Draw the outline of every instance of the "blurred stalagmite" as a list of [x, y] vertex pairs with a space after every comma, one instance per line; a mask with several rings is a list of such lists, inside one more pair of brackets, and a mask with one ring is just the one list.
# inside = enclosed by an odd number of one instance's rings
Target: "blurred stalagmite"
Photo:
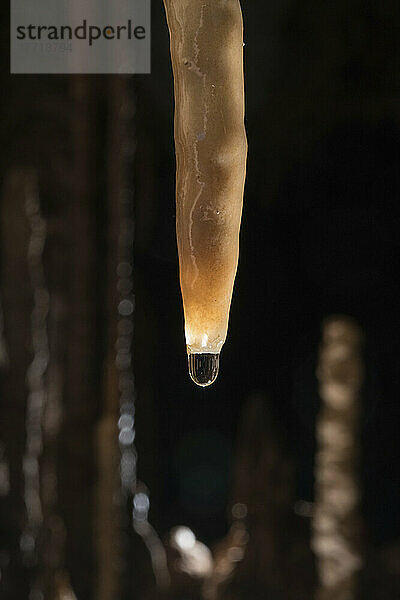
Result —
[[170, 599], [177, 599], [190, 597], [193, 600], [201, 600], [202, 596], [202, 588], [204, 580], [208, 577], [212, 568], [213, 561], [210, 549], [204, 544], [198, 541], [194, 533], [188, 527], [182, 526], [176, 526], [170, 531], [165, 541], [170, 582], [165, 598]]
[[[126, 78], [117, 78], [113, 84], [106, 87], [106, 95], [113, 127], [109, 129], [109, 161], [106, 172], [107, 184], [107, 202], [108, 218], [106, 231], [108, 248], [105, 264], [106, 295], [105, 302], [107, 318], [105, 322], [106, 334], [106, 346], [103, 361], [101, 413], [96, 428], [96, 455], [98, 470], [95, 499], [95, 529], [93, 539], [95, 545], [97, 565], [96, 596], [97, 600], [109, 600], [119, 597], [126, 582], [126, 574], [127, 566], [123, 556], [123, 546], [128, 547], [128, 533], [130, 525], [126, 512], [126, 503], [122, 497], [119, 473], [120, 465], [120, 454], [118, 446], [118, 427], [120, 396], [118, 372], [116, 366], [116, 349], [119, 338], [118, 329], [118, 311], [119, 295], [117, 287], [119, 282], [118, 273], [120, 258], [119, 242], [123, 211], [121, 199], [126, 182], [126, 166], [123, 151], [126, 135], [126, 125], [122, 117], [125, 105], [128, 101], [128, 83]], [[131, 202], [128, 194], [127, 203]]]
[[319, 578], [319, 586], [316, 596], [317, 600], [354, 600], [357, 596], [357, 574], [362, 565], [360, 541], [361, 525], [359, 513], [360, 491], [358, 477], [360, 455], [359, 432], [360, 410], [360, 389], [363, 379], [363, 367], [361, 355], [362, 334], [358, 325], [350, 317], [331, 317], [324, 323], [317, 375], [320, 383], [321, 408], [317, 421], [317, 441], [318, 447], [315, 465], [315, 508], [313, 522], [313, 548], [316, 555]]
[[44, 428], [48, 394], [47, 383], [47, 372], [49, 361], [48, 323], [50, 298], [45, 277], [43, 255], [46, 241], [47, 225], [42, 215], [37, 182], [37, 172], [27, 172], [20, 173], [26, 183], [24, 208], [30, 230], [30, 234], [26, 257], [33, 300], [31, 311], [31, 329], [30, 334], [32, 353], [32, 359], [26, 370], [26, 381], [27, 391], [25, 420], [26, 438], [23, 462], [24, 488], [24, 498], [26, 517], [20, 543], [23, 561], [30, 568], [29, 581], [31, 596], [44, 594], [46, 585], [40, 567], [39, 574], [36, 567], [43, 564], [43, 545], [40, 541], [43, 537], [45, 521], [44, 491], [43, 486], [42, 458], [44, 445]]
[[30, 316], [32, 308], [32, 300], [30, 292], [28, 267], [26, 257], [29, 240], [29, 227], [25, 212], [25, 204], [26, 194], [29, 184], [21, 171], [13, 168], [6, 176], [3, 184], [1, 208], [1, 233], [0, 238], [2, 262], [1, 282], [4, 323], [4, 337], [7, 343], [7, 367], [2, 371], [1, 388], [1, 417], [0, 424], [2, 441], [9, 464], [7, 476], [8, 483], [2, 506], [5, 516], [2, 528], [1, 550], [6, 557], [7, 568], [2, 568], [1, 584], [5, 592], [23, 598], [28, 594], [26, 571], [22, 563], [19, 546], [25, 515], [23, 500], [23, 486], [22, 465], [25, 442], [24, 417], [26, 397], [25, 376], [31, 357], [27, 340], [30, 333]]
[[[4, 298], [5, 328], [12, 365], [6, 370], [2, 390], [8, 390], [12, 403], [10, 415], [5, 402], [3, 408], [11, 435], [7, 436], [7, 455], [14, 456], [9, 498], [14, 512], [21, 511], [21, 515], [12, 527], [24, 528], [13, 533], [20, 546], [10, 545], [9, 568], [2, 578], [2, 584], [8, 593], [26, 597], [28, 578], [32, 594], [42, 594], [46, 600], [58, 598], [58, 581], [62, 578], [65, 591], [68, 579], [64, 566], [65, 529], [58, 507], [58, 435], [62, 418], [61, 375], [60, 362], [62, 353], [59, 342], [63, 312], [63, 302], [56, 285], [53, 294], [48, 287], [44, 253], [47, 248], [50, 225], [43, 216], [42, 202], [39, 198], [38, 173], [30, 168], [11, 170], [6, 180], [3, 202], [5, 219], [2, 223], [3, 255], [11, 259], [3, 269], [2, 282], [6, 291]], [[17, 460], [13, 443], [25, 437], [25, 444], [20, 442], [19, 453], [25, 448], [23, 462]], [[21, 271], [15, 288], [10, 278], [17, 263]], [[22, 307], [22, 303], [29, 321], [17, 317]], [[26, 420], [20, 417], [25, 413], [22, 405], [16, 415], [16, 405], [26, 403]], [[11, 428], [13, 415], [19, 416], [20, 422]], [[26, 501], [23, 511], [20, 505], [22, 498]], [[51, 271], [54, 265], [51, 260], [47, 270]], [[18, 470], [22, 462], [23, 478]], [[23, 578], [21, 568], [27, 569]], [[16, 484], [24, 481], [23, 488]], [[17, 310], [15, 322], [13, 312]], [[9, 193], [12, 206], [8, 203]]]
[[69, 579], [68, 575], [65, 573], [60, 573], [56, 578], [54, 595], [51, 600], [77, 600], [77, 599], [72, 589]]
[[[138, 455], [135, 444], [136, 434], [136, 406], [137, 394], [134, 371], [135, 274], [133, 260], [134, 222], [134, 185], [132, 175], [135, 152], [133, 117], [135, 110], [134, 99], [129, 77], [108, 81], [107, 98], [110, 115], [109, 142], [109, 160], [107, 174], [107, 223], [106, 288], [106, 343], [102, 384], [102, 407], [96, 433], [96, 455], [99, 475], [97, 480], [94, 542], [97, 562], [96, 600], [112, 600], [119, 597], [134, 586], [139, 597], [145, 596], [150, 580], [154, 579], [157, 588], [165, 588], [169, 580], [164, 547], [148, 519], [150, 506], [149, 491], [137, 478]], [[135, 567], [142, 578], [133, 577], [130, 559], [131, 552], [134, 556]]]
[[1, 296], [0, 297], [0, 368], [3, 368], [7, 366], [8, 360], [7, 350], [6, 343], [4, 336], [4, 322], [3, 311], [2, 307]]
[[308, 600], [314, 584], [313, 558], [309, 548], [309, 538], [308, 527], [294, 514], [293, 469], [285, 454], [282, 442], [267, 408], [265, 396], [260, 394], [252, 396], [245, 404], [238, 441], [229, 514], [230, 526], [227, 534], [210, 553], [207, 547], [197, 541], [195, 535], [186, 527], [179, 527], [172, 530], [167, 543], [168, 560], [171, 577], [171, 587], [165, 598], [193, 598], [207, 600], [240, 600], [247, 598], [263, 600], [269, 595], [287, 600]]
[[244, 407], [237, 447], [230, 516], [232, 524], [227, 536], [217, 546], [214, 553], [214, 569], [204, 588], [204, 597], [208, 600], [224, 599], [237, 600], [244, 598], [263, 599], [271, 593], [286, 599], [300, 600], [309, 598], [309, 592], [313, 584], [313, 559], [308, 547], [308, 532], [304, 522], [294, 514], [293, 468], [285, 453], [283, 444], [267, 406], [267, 400], [263, 394], [256, 394], [247, 401]]

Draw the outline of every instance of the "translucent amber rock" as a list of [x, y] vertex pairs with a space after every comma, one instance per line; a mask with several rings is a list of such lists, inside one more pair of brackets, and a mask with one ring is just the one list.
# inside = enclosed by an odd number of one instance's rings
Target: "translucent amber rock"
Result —
[[239, 253], [239, 236], [246, 168], [247, 146], [244, 122], [243, 24], [239, 0], [164, 0], [170, 33], [175, 95], [175, 139], [177, 168], [176, 185], [176, 225], [180, 272], [180, 280], [184, 307], [186, 343], [189, 354], [219, 354], [226, 338], [231, 300]]

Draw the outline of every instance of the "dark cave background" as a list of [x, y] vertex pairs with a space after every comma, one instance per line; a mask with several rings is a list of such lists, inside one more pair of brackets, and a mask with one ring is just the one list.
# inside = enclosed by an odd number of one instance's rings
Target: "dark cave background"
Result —
[[[31, 168], [37, 173], [43, 213], [49, 226], [44, 257], [48, 288], [63, 301], [57, 353], [63, 373], [63, 422], [55, 448], [59, 481], [58, 508], [66, 527], [64, 561], [78, 600], [97, 598], [95, 581], [99, 579], [93, 510], [98, 468], [95, 446], [96, 426], [104, 414], [118, 414], [117, 394], [106, 386], [107, 357], [113, 353], [112, 320], [115, 280], [112, 269], [115, 186], [122, 185], [115, 172], [121, 140], [130, 141], [134, 150], [128, 177], [135, 218], [134, 265], [135, 305], [134, 367], [136, 383], [138, 474], [150, 491], [152, 523], [162, 538], [173, 526], [186, 524], [209, 546], [227, 534], [228, 516], [244, 407], [255, 396], [262, 398], [266, 417], [278, 439], [281, 455], [292, 464], [293, 501], [313, 502], [315, 422], [320, 403], [315, 373], [323, 319], [335, 313], [352, 316], [364, 331], [365, 380], [362, 395], [360, 480], [366, 545], [373, 551], [400, 542], [400, 483], [398, 471], [399, 375], [399, 256], [400, 136], [398, 6], [396, 2], [298, 2], [270, 3], [242, 0], [245, 29], [246, 115], [249, 152], [239, 266], [231, 311], [229, 336], [222, 354], [220, 375], [214, 386], [204, 391], [194, 387], [187, 374], [175, 236], [173, 114], [173, 86], [168, 47], [168, 35], [162, 2], [152, 2], [152, 74], [122, 78], [118, 76], [10, 76], [8, 36], [2, 36], [1, 77], [0, 175], [2, 180], [0, 274], [5, 340], [9, 346], [10, 364], [0, 375], [0, 440], [10, 468], [10, 493], [0, 499], [0, 569], [5, 572], [0, 584], [0, 598], [26, 599], [30, 572], [18, 559], [18, 541], [25, 517], [22, 496], [22, 459], [24, 443], [25, 372], [31, 358], [29, 315], [32, 299], [24, 261], [27, 232], [18, 208], [18, 173]], [[128, 555], [134, 558], [121, 594], [107, 597], [148, 597], [146, 550], [131, 537]], [[123, 93], [130, 97], [133, 108], [129, 132], [120, 132], [116, 123]], [[2, 31], [8, 32], [9, 13], [4, 5], [1, 10]], [[10, 190], [9, 175], [17, 172], [17, 182]]]

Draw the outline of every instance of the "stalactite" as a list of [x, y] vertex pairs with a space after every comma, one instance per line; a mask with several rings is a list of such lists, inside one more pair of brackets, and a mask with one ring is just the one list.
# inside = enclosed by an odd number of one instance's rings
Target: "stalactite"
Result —
[[320, 583], [316, 595], [317, 600], [355, 600], [357, 596], [357, 574], [363, 564], [360, 549], [360, 518], [359, 513], [360, 491], [358, 476], [360, 453], [359, 431], [360, 409], [360, 389], [363, 379], [363, 367], [361, 355], [362, 334], [358, 325], [348, 317], [331, 317], [324, 323], [317, 375], [319, 380], [322, 405], [317, 421], [317, 450], [315, 464], [315, 507], [313, 521], [313, 547], [316, 557]]
[[185, 331], [190, 373], [196, 384], [203, 386], [210, 385], [218, 375], [220, 352], [226, 338], [231, 300], [239, 253], [239, 236], [246, 167], [247, 146], [244, 122], [243, 24], [239, 0], [164, 0], [170, 33], [175, 92], [175, 138], [177, 165], [176, 190], [176, 225], [180, 270], [180, 279], [185, 317]]

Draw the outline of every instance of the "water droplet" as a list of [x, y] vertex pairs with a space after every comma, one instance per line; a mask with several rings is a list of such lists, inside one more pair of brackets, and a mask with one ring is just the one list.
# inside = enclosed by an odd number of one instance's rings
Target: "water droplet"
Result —
[[188, 359], [189, 373], [192, 380], [199, 386], [204, 387], [211, 385], [217, 378], [219, 370], [219, 354], [203, 353], [198, 353], [194, 354], [189, 354]]
[[126, 262], [120, 262], [117, 268], [117, 272], [120, 278], [121, 277], [130, 277], [132, 273], [132, 267], [130, 263]]
[[246, 504], [242, 503], [235, 503], [232, 508], [232, 516], [236, 519], [240, 520], [245, 518], [247, 515], [248, 510]]
[[135, 435], [135, 431], [131, 429], [124, 429], [120, 431], [119, 436], [119, 441], [122, 446], [129, 446], [134, 443]]
[[133, 503], [133, 516], [135, 521], [147, 521], [147, 517], [150, 506], [150, 501], [148, 495], [145, 493], [138, 493], [134, 496]]
[[123, 316], [129, 316], [133, 313], [134, 307], [133, 302], [127, 299], [124, 299], [119, 303], [118, 308], [119, 314]]
[[27, 533], [23, 533], [20, 540], [20, 547], [23, 553], [31, 553], [34, 551], [35, 547], [35, 539], [32, 534]]
[[188, 527], [180, 526], [173, 529], [171, 533], [171, 541], [175, 548], [182, 551], [187, 551], [193, 549], [196, 543], [196, 538], [193, 532]]
[[131, 415], [127, 414], [123, 414], [119, 419], [118, 424], [119, 429], [122, 430], [129, 429], [133, 429], [134, 425], [134, 419]]

